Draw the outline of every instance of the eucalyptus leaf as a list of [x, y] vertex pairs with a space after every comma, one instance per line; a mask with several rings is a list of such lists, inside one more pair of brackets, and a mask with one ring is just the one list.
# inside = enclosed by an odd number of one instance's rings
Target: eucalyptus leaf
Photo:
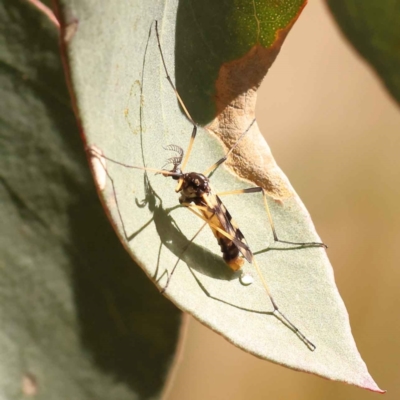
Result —
[[400, 36], [400, 0], [383, 1], [367, 0], [362, 1], [352, 0], [326, 0], [331, 11], [343, 33], [361, 55], [372, 66], [384, 83], [390, 93], [399, 104], [400, 100], [400, 54], [399, 50]]
[[[60, 7], [65, 51], [87, 148], [95, 151], [96, 181], [104, 204], [121, 241], [161, 291], [165, 287], [167, 275], [178, 261], [177, 268], [165, 293], [178, 307], [192, 315], [239, 347], [259, 357], [293, 368], [381, 392], [370, 376], [352, 338], [347, 312], [336, 288], [331, 267], [324, 249], [313, 246], [303, 247], [275, 243], [260, 193], [224, 197], [224, 202], [245, 236], [281, 310], [317, 347], [312, 352], [293, 330], [272, 314], [272, 306], [252, 265], [247, 263], [243, 268], [246, 278], [241, 280], [241, 272], [232, 272], [221, 258], [219, 246], [209, 229], [204, 229], [190, 242], [203, 223], [179, 204], [174, 181], [159, 174], [132, 169], [126, 166], [161, 168], [172, 154], [164, 148], [171, 144], [187, 149], [193, 127], [180, 108], [163, 68], [155, 34], [155, 21], [158, 21], [161, 44], [170, 76], [175, 81], [190, 112], [198, 123], [208, 123], [208, 129], [199, 129], [186, 171], [204, 171], [224, 155], [253, 121], [257, 87], [278, 53], [285, 37], [304, 6], [304, 1], [288, 1], [283, 5], [274, 1], [199, 2], [187, 1], [121, 1], [116, 4], [105, 1], [61, 0]], [[211, 179], [216, 192], [251, 187], [251, 182], [262, 186], [270, 196], [268, 202], [279, 237], [284, 240], [298, 242], [320, 242], [308, 213], [273, 158], [255, 123], [225, 167], [220, 167]]]
[[0, 196], [1, 202], [0, 261], [0, 313], [1, 323], [0, 346], [0, 398], [9, 400], [33, 397], [43, 399], [140, 399], [159, 398], [176, 348], [180, 326], [180, 312], [162, 297], [124, 250], [105, 217], [92, 180], [66, 86], [59, 50], [59, 30], [49, 19], [25, 0], [8, 0], [0, 4], [0, 99]]

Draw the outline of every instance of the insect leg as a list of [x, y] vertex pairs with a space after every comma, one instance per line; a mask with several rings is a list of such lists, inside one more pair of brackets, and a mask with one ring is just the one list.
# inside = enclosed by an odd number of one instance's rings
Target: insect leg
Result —
[[248, 132], [255, 122], [257, 120], [255, 119], [254, 118], [248, 127], [240, 136], [236, 142], [226, 154], [219, 160], [205, 171], [204, 170], [203, 175], [208, 176], [215, 172], [215, 171], [219, 166], [225, 162], [233, 150], [237, 147], [239, 143], [242, 139]]
[[96, 150], [91, 147], [87, 147], [86, 151], [88, 152], [91, 157], [94, 157], [103, 158], [115, 164], [120, 165], [126, 168], [135, 169], [153, 172], [162, 174], [166, 176], [180, 176], [180, 174], [160, 169], [151, 168], [147, 167], [143, 167], [135, 166], [123, 163], [98, 153]]
[[175, 86], [168, 72], [165, 60], [162, 49], [160, 39], [158, 28], [158, 22], [156, 19], [155, 23], [155, 27], [158, 46], [160, 53], [162, 61], [163, 66], [166, 74], [166, 77], [172, 88], [181, 106], [190, 122], [193, 124], [193, 129], [190, 141], [182, 163], [181, 169], [184, 170], [185, 168], [192, 150], [193, 145], [197, 132], [197, 125], [194, 121], [186, 107]]
[[205, 222], [196, 233], [190, 240], [189, 242], [184, 248], [180, 254], [175, 264], [170, 273], [169, 274], [167, 270], [166, 272], [167, 276], [167, 281], [165, 285], [161, 290], [160, 292], [163, 293], [165, 292], [175, 271], [178, 264], [182, 257], [185, 252], [189, 247], [194, 240], [200, 233], [207, 224], [207, 222]]
[[278, 238], [272, 217], [268, 204], [267, 195], [264, 189], [260, 187], [255, 187], [251, 188], [235, 190], [217, 193], [218, 196], [223, 196], [237, 194], [251, 193], [262, 192], [263, 196], [264, 204], [267, 214], [272, 231], [275, 242], [278, 242], [288, 244], [304, 246], [315, 246], [327, 248], [328, 246], [321, 242], [294, 242], [290, 241], [282, 240]]
[[[107, 176], [111, 183], [112, 189], [114, 195], [115, 203], [118, 214], [120, 220], [124, 235], [125, 239], [128, 241], [132, 240], [135, 236], [147, 227], [153, 221], [154, 217], [153, 217], [138, 231], [134, 233], [129, 235], [126, 230], [124, 222], [121, 213], [118, 200], [117, 193], [114, 181], [112, 177], [108, 171], [105, 165], [103, 164], [102, 159], [107, 159], [105, 160], [114, 161], [101, 154], [93, 148], [88, 147], [86, 150], [90, 157], [94, 157], [98, 159]], [[124, 165], [124, 164], [117, 162], [117, 164]]]
[[[247, 247], [250, 254], [251, 260], [251, 264], [253, 264], [264, 288], [265, 288], [267, 294], [273, 307], [273, 314], [283, 323], [296, 334], [311, 351], [313, 351], [317, 348], [280, 310], [271, 293], [264, 277], [253, 254], [251, 252], [249, 248], [243, 243], [239, 241], [242, 247]], [[238, 244], [236, 239], [231, 235], [219, 227], [207, 220], [202, 214], [197, 211], [197, 208], [202, 209], [202, 208], [195, 205], [189, 204], [187, 205], [184, 203], [188, 208], [191, 211], [200, 218], [204, 220], [212, 228], [217, 230], [226, 237], [231, 240], [236, 244]], [[250, 189], [256, 189], [255, 187]]]
[[311, 351], [315, 351], [316, 347], [293, 323], [281, 312], [272, 295], [261, 271], [253, 255], [252, 263], [255, 267], [269, 298], [274, 308], [273, 312], [276, 317], [281, 320], [281, 322], [288, 326], [303, 342]]

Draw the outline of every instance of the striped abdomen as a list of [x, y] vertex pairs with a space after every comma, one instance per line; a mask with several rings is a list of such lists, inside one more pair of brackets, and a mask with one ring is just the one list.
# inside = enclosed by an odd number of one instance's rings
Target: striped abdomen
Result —
[[[251, 252], [244, 240], [244, 236], [234, 222], [229, 212], [223, 204], [219, 197], [211, 194], [207, 194], [195, 200], [195, 204], [208, 208], [200, 210], [210, 223], [210, 227], [219, 244], [224, 260], [231, 269], [235, 271], [239, 270], [243, 265], [244, 261], [241, 254], [251, 263], [252, 256]], [[214, 227], [217, 227], [224, 232], [226, 232], [232, 239], [227, 237]]]

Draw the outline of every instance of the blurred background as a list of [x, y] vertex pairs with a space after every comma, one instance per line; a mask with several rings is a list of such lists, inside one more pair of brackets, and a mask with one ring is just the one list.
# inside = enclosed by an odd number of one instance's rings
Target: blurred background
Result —
[[[341, 34], [322, 0], [311, 0], [290, 33], [280, 53], [259, 91], [257, 114], [258, 123], [276, 159], [307, 207], [323, 241], [329, 245], [328, 254], [334, 268], [337, 285], [349, 312], [352, 329], [358, 348], [371, 374], [380, 387], [387, 390], [386, 399], [400, 399], [400, 205], [400, 109], [390, 97], [372, 70], [358, 55]], [[256, 358], [236, 348], [224, 339], [190, 317], [187, 339], [181, 362], [168, 400], [183, 399], [197, 400], [212, 399], [224, 400], [261, 399], [373, 399], [379, 395], [364, 390], [303, 373], [293, 371]]]

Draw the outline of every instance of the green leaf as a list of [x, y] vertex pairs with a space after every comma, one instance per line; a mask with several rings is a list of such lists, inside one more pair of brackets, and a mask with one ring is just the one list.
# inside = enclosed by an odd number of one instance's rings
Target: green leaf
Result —
[[126, 253], [106, 219], [95, 190], [66, 87], [59, 51], [57, 28], [41, 13], [25, 1], [8, 0], [0, 5], [0, 52], [1, 56], [0, 79], [1, 102], [0, 113], [0, 217], [1, 221], [0, 254], [1, 375], [0, 398], [21, 399], [36, 393], [39, 399], [124, 399], [157, 398], [163, 387], [170, 362], [174, 354], [180, 327], [180, 313], [172, 304], [164, 299]]
[[369, 0], [360, 1], [354, 0], [326, 0], [329, 7], [336, 20], [343, 32], [359, 53], [368, 61], [378, 74], [393, 97], [400, 103], [400, 53], [399, 49], [400, 43], [400, 0], [381, 1]]
[[257, 0], [253, 1], [245, 0], [227, 1], [201, 0], [179, 1], [176, 18], [175, 71], [177, 88], [191, 114], [197, 122], [204, 124], [209, 123], [215, 116], [216, 112], [224, 108], [236, 95], [240, 85], [233, 86], [231, 96], [223, 100], [219, 95], [216, 83], [222, 65], [242, 58], [253, 48], [258, 45], [269, 49], [270, 61], [265, 64], [259, 64], [260, 71], [251, 71], [255, 78], [260, 83], [270, 65], [273, 61], [280, 47], [281, 41], [297, 18], [305, 4], [305, 0], [289, 0], [283, 5], [273, 1]]
[[[68, 59], [69, 71], [87, 145], [113, 160], [138, 167], [161, 168], [171, 154], [162, 147], [173, 143], [187, 149], [192, 126], [179, 108], [177, 100], [165, 76], [157, 44], [154, 20], [158, 21], [161, 43], [169, 73], [186, 100], [192, 94], [194, 98], [188, 107], [198, 122], [213, 121], [207, 126], [215, 132], [215, 136], [200, 128], [186, 171], [204, 171], [226, 153], [220, 141], [230, 148], [253, 121], [257, 87], [279, 51], [285, 36], [301, 11], [304, 2], [252, 2], [246, 1], [205, 3], [168, 1], [134, 1], [113, 3], [102, 1], [63, 0], [60, 7], [65, 50]], [[96, 180], [107, 210], [124, 245], [161, 290], [166, 284], [166, 271], [171, 271], [177, 261], [181, 260], [165, 293], [174, 303], [241, 348], [262, 358], [293, 368], [380, 392], [368, 372], [352, 338], [347, 313], [337, 290], [325, 250], [315, 247], [303, 248], [275, 243], [260, 194], [224, 197], [224, 201], [246, 238], [281, 310], [317, 347], [313, 353], [296, 333], [271, 314], [272, 306], [252, 265], [245, 263], [243, 270], [254, 277], [254, 284], [243, 286], [240, 281], [240, 272], [233, 273], [222, 260], [219, 246], [209, 229], [204, 229], [191, 244], [190, 240], [201, 227], [201, 221], [185, 208], [179, 206], [174, 182], [163, 176], [128, 168], [103, 158], [105, 169], [93, 158], [98, 166]], [[251, 186], [250, 182], [263, 186], [269, 195], [269, 205], [280, 239], [299, 242], [320, 241], [308, 213], [286, 178], [275, 162], [255, 123], [229, 162], [231, 170], [222, 167], [211, 177], [215, 191], [225, 191]], [[183, 62], [187, 50], [192, 61], [198, 55], [200, 62]], [[260, 4], [267, 4], [264, 11], [259, 11]]]

